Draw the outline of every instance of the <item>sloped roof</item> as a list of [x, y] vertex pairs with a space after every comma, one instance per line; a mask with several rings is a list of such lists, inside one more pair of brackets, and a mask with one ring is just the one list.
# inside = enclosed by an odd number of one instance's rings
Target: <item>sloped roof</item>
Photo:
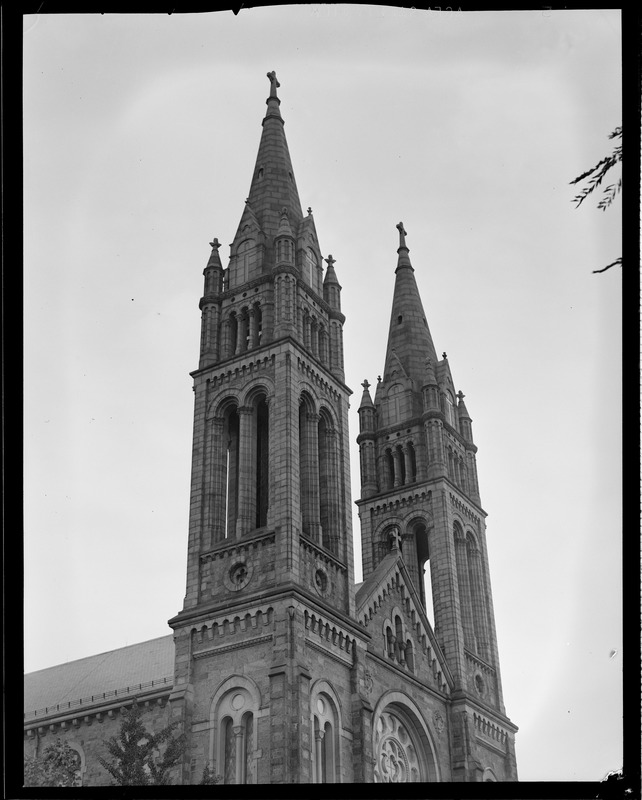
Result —
[[[357, 618], [361, 619], [372, 599], [377, 597], [380, 590], [397, 575], [408, 593], [417, 616], [442, 673], [443, 679], [452, 689], [453, 684], [452, 675], [442, 650], [436, 639], [432, 626], [427, 616], [414, 586], [409, 576], [401, 554], [398, 550], [393, 550], [385, 556], [375, 569], [364, 581], [356, 592], [355, 601]], [[373, 616], [373, 620], [379, 616], [381, 612], [377, 610]]]
[[168, 678], [171, 686], [174, 667], [174, 649], [173, 634], [165, 636], [25, 674], [24, 679], [24, 713], [31, 712], [60, 704], [71, 703], [118, 690]]

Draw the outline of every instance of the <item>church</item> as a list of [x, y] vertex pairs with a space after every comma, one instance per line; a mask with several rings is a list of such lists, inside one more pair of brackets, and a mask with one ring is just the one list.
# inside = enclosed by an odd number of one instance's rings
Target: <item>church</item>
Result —
[[249, 193], [224, 267], [215, 238], [204, 271], [198, 368], [192, 372], [195, 401], [185, 599], [166, 636], [25, 675], [24, 753], [32, 756], [60, 737], [77, 752], [78, 783], [84, 786], [110, 785], [112, 779], [97, 759], [106, 755], [105, 742], [119, 731], [121, 710], [137, 699], [147, 729], [157, 731], [178, 720], [187, 742], [182, 763], [174, 770], [173, 785], [198, 784], [206, 765], [227, 784], [516, 781], [515, 726], [505, 715], [485, 532], [471, 419], [461, 391], [456, 391], [446, 353], [438, 357], [418, 290], [403, 224], [398, 223], [395, 279], [383, 372], [374, 387], [364, 380], [358, 406], [361, 491], [356, 503], [360, 520], [363, 581], [355, 585], [350, 482], [348, 411], [351, 391], [345, 383], [340, 283], [332, 256], [322, 257], [312, 212], [302, 210], [284, 130], [276, 75], [273, 71]]

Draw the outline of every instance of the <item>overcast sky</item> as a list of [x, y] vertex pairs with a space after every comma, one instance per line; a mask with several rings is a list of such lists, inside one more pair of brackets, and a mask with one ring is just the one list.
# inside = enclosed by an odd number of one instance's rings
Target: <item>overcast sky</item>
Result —
[[[265, 72], [276, 69], [289, 147], [303, 208], [312, 207], [323, 254], [335, 256], [345, 316], [346, 381], [354, 392], [350, 438], [355, 442], [361, 381], [375, 382], [383, 367], [401, 219], [437, 352], [447, 351], [455, 383], [473, 419], [482, 502], [488, 514], [488, 547], [507, 715], [518, 725], [517, 758], [520, 780], [598, 780], [621, 765], [621, 415], [620, 270], [591, 273], [620, 256], [620, 198], [603, 214], [592, 197], [576, 210], [569, 181], [611, 151], [610, 132], [621, 123], [620, 11], [436, 13], [385, 6], [285, 6], [195, 15], [89, 15], [25, 17], [24, 34], [25, 671], [34, 670], [170, 633], [166, 620], [181, 610], [185, 586], [193, 401], [189, 372], [198, 366], [202, 274], [213, 237], [232, 242], [249, 188], [270, 86]], [[352, 451], [353, 500], [360, 496], [357, 444]], [[355, 513], [356, 581], [361, 579], [358, 518]]]

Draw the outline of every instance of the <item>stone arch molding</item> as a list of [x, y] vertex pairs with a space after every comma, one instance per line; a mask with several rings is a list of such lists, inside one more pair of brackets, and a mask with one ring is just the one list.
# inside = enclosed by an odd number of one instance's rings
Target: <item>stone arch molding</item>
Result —
[[431, 782], [440, 780], [440, 771], [431, 731], [418, 706], [409, 696], [402, 692], [392, 691], [382, 695], [373, 712], [372, 725], [374, 768], [374, 782]]

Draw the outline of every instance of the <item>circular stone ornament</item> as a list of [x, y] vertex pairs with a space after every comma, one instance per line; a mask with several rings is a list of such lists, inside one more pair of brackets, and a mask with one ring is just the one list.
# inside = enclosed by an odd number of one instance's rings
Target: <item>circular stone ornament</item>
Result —
[[323, 567], [317, 566], [314, 575], [313, 581], [315, 589], [319, 595], [324, 597], [329, 594], [331, 585], [327, 571]]
[[239, 560], [232, 565], [224, 576], [224, 583], [227, 588], [233, 591], [239, 591], [246, 587], [252, 578], [253, 570], [252, 565], [248, 562], [243, 560]]

